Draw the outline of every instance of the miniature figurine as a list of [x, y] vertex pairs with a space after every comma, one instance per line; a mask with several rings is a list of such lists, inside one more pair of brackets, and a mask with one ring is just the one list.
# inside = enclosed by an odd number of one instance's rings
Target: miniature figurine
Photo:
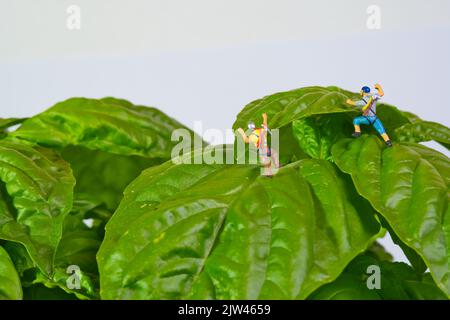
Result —
[[260, 161], [264, 167], [264, 175], [269, 176], [273, 176], [272, 167], [273, 163], [277, 169], [279, 166], [274, 156], [274, 152], [268, 147], [267, 137], [267, 133], [271, 134], [270, 130], [267, 123], [267, 113], [262, 114], [263, 120], [262, 128], [257, 128], [253, 122], [248, 122], [248, 129], [252, 131], [248, 136], [242, 128], [239, 128], [238, 131], [241, 135], [245, 143], [253, 144], [256, 149], [257, 149]]
[[380, 119], [376, 115], [376, 105], [377, 101], [381, 99], [384, 95], [384, 91], [382, 89], [380, 84], [375, 84], [375, 88], [378, 92], [373, 94], [368, 86], [363, 86], [360, 92], [362, 99], [358, 101], [354, 101], [350, 99], [347, 100], [346, 103], [354, 106], [362, 108], [363, 115], [354, 118], [353, 122], [355, 130], [353, 134], [354, 137], [360, 137], [361, 133], [360, 124], [368, 125], [372, 125], [382, 137], [388, 147], [392, 147], [392, 142], [387, 134], [383, 125]]

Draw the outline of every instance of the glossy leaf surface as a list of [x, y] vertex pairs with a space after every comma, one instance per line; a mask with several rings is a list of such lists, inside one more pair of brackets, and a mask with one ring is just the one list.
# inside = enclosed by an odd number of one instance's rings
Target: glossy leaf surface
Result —
[[386, 220], [397, 236], [406, 244], [417, 252], [424, 260], [439, 287], [449, 295], [450, 291], [450, 271], [449, 267], [450, 251], [450, 218], [448, 202], [449, 198], [450, 172], [450, 163], [448, 158], [438, 152], [418, 144], [402, 143], [397, 143], [391, 148], [387, 148], [374, 136], [364, 136], [356, 140], [346, 139], [340, 141], [332, 148], [332, 154], [336, 163], [341, 170], [351, 175], [357, 189], [360, 194], [370, 201], [373, 206]]
[[40, 147], [34, 147], [23, 144], [2, 140], [0, 144], [0, 179], [2, 183], [0, 190], [0, 196], [2, 200], [0, 204], [0, 239], [17, 242], [24, 245], [35, 264], [47, 275], [52, 275], [54, 256], [61, 237], [64, 218], [71, 209], [72, 205], [73, 188], [75, 181], [68, 163], [63, 160], [53, 151]]
[[101, 297], [108, 299], [138, 299], [185, 298], [242, 299], [270, 298], [301, 299], [323, 284], [334, 280], [350, 261], [370, 244], [379, 232], [379, 226], [368, 203], [357, 195], [349, 180], [326, 161], [304, 160], [281, 169], [273, 178], [259, 176], [259, 168], [235, 165], [175, 165], [168, 163], [147, 170], [127, 188], [124, 199], [106, 228], [106, 236], [98, 255], [101, 281]]

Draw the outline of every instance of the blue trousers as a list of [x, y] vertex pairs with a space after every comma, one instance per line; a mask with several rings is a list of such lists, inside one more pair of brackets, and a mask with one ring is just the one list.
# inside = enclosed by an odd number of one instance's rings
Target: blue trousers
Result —
[[381, 135], [385, 133], [385, 129], [381, 121], [375, 116], [359, 116], [354, 118], [353, 123], [355, 125], [362, 125], [360, 124], [368, 125], [372, 124], [379, 134]]

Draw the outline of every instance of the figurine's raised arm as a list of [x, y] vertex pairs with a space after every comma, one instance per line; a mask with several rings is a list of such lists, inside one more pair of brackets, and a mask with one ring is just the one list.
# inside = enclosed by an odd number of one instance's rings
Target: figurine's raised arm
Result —
[[267, 120], [267, 114], [265, 113], [262, 114], [263, 120], [263, 124], [264, 128], [267, 128], [268, 127]]
[[385, 96], [384, 95], [384, 92], [380, 84], [375, 84], [374, 86], [377, 91], [378, 91], [378, 95], [381, 97]]
[[237, 130], [242, 137], [245, 143], [249, 143], [249, 138], [246, 134], [244, 130], [242, 128], [238, 128]]

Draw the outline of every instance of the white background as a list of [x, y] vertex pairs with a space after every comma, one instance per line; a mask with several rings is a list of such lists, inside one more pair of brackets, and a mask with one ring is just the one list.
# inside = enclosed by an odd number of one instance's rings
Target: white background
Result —
[[[427, 120], [438, 121], [450, 127], [449, 97], [450, 77], [450, 0], [382, 0], [376, 1], [354, 0], [333, 1], [315, 0], [304, 1], [284, 0], [132, 0], [128, 1], [106, 0], [67, 1], [63, 0], [0, 0], [0, 117], [27, 117], [42, 111], [59, 101], [75, 96], [97, 97], [112, 96], [128, 99], [134, 103], [155, 106], [192, 128], [195, 121], [202, 121], [204, 129], [211, 128], [225, 129], [230, 127], [240, 109], [252, 100], [271, 93], [312, 85], [335, 85], [357, 92], [361, 86], [380, 82], [385, 90], [385, 101], [412, 112]], [[381, 30], [367, 29], [367, 7], [374, 4], [381, 8]], [[67, 7], [77, 4], [81, 10], [81, 30], [67, 29]], [[398, 260], [405, 261], [403, 254], [387, 237], [382, 241]], [[429, 143], [443, 152], [450, 154], [435, 144]]]

